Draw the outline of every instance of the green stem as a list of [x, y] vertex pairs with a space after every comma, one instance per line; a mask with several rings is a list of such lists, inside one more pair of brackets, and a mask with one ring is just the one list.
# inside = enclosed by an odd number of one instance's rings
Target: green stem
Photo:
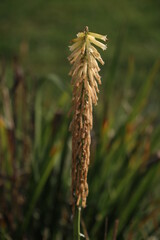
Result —
[[81, 212], [81, 207], [79, 207], [75, 210], [74, 223], [74, 240], [80, 240], [80, 226]]
[[78, 207], [78, 240], [80, 240], [80, 226], [81, 212], [81, 207]]

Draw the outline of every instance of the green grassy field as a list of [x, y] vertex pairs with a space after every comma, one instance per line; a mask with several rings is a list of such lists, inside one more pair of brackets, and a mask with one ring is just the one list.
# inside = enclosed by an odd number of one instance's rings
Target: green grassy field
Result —
[[44, 74], [47, 72], [53, 72], [64, 78], [67, 76], [69, 66], [66, 59], [69, 53], [68, 50], [69, 41], [74, 37], [76, 32], [82, 31], [87, 24], [92, 31], [107, 34], [109, 39], [108, 46], [108, 50], [104, 57], [107, 69], [111, 61], [117, 44], [122, 45], [121, 57], [120, 61], [121, 63], [122, 77], [128, 63], [128, 59], [131, 55], [135, 58], [136, 68], [141, 71], [145, 71], [150, 68], [156, 59], [159, 58], [159, 44], [160, 40], [159, 23], [159, 10], [160, 6], [159, 1], [129, 1], [125, 0], [119, 1], [84, 1], [66, 1], [62, 0], [58, 1], [55, 0], [51, 1], [47, 0], [45, 1], [39, 0], [23, 2], [19, 0], [12, 2], [8, 0], [0, 2], [0, 55], [8, 58], [18, 54], [23, 55], [23, 60], [30, 70], [37, 74]]

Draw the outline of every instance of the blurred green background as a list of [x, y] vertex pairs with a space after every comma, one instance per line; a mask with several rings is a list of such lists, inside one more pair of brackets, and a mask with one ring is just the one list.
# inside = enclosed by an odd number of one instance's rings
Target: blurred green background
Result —
[[[160, 4], [158, 0], [151, 1], [147, 0], [95, 1], [34, 0], [22, 1], [0, 0], [0, 7], [0, 171], [0, 239], [27, 240], [38, 239], [68, 240], [73, 238], [73, 228], [72, 213], [70, 204], [71, 166], [71, 137], [68, 127], [72, 117], [67, 115], [71, 105], [72, 93], [68, 74], [70, 67], [67, 58], [70, 53], [68, 47], [77, 33], [84, 30], [85, 25], [89, 26], [90, 31], [107, 35], [109, 40], [107, 52], [100, 52], [106, 64], [101, 69], [102, 83], [100, 90], [98, 106], [94, 108], [94, 127], [92, 132], [91, 161], [88, 179], [90, 192], [87, 202], [87, 208], [82, 211], [81, 229], [87, 239], [114, 239], [116, 220], [119, 221], [117, 239], [160, 239], [159, 227], [160, 223], [160, 198], [158, 193], [160, 189], [159, 179], [160, 167], [160, 128], [159, 124], [160, 112], [160, 99], [159, 95], [160, 83], [160, 62], [159, 58], [160, 40]], [[106, 231], [106, 222], [109, 226]]]
[[16, 54], [26, 54], [25, 59], [27, 66], [37, 73], [55, 72], [66, 78], [68, 67], [66, 60], [68, 54], [68, 50], [67, 46], [76, 33], [84, 29], [87, 24], [92, 31], [107, 34], [109, 39], [108, 50], [104, 57], [108, 66], [112, 58], [119, 36], [122, 36], [123, 46], [121, 64], [122, 69], [126, 70], [127, 61], [130, 56], [134, 56], [138, 70], [145, 71], [159, 56], [159, 44], [160, 40], [159, 25], [159, 11], [160, 5], [159, 1], [136, 1], [130, 1], [126, 0], [118, 1], [100, 1], [98, 2], [94, 0], [90, 1], [52, 1], [47, 0], [45, 1], [39, 0], [23, 2], [19, 0], [11, 1], [0, 1], [0, 30], [1, 34], [0, 43], [0, 48], [1, 54], [9, 58]]

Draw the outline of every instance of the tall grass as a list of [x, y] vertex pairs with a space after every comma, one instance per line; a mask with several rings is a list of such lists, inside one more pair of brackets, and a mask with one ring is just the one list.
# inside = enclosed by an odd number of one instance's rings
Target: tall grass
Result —
[[[59, 77], [53, 74], [41, 77], [36, 77], [23, 70], [16, 59], [12, 67], [1, 64], [0, 93], [0, 233], [1, 239], [72, 239], [72, 213], [70, 204], [71, 166], [71, 137], [68, 129], [70, 120], [67, 116], [71, 103], [71, 91], [69, 85]], [[87, 207], [81, 214], [81, 227], [86, 239], [105, 239], [113, 239], [115, 226], [119, 221], [117, 239], [147, 239], [151, 236], [160, 237], [159, 231], [160, 211], [159, 205], [160, 199], [158, 194], [160, 187], [159, 183], [160, 159], [159, 151], [160, 145], [160, 128], [157, 120], [158, 113], [152, 107], [152, 114], [147, 110], [151, 108], [150, 98], [160, 63], [156, 62], [145, 77], [140, 88], [135, 91], [132, 87], [136, 73], [133, 59], [131, 59], [127, 70], [127, 78], [121, 91], [115, 90], [115, 78], [119, 63], [114, 61], [108, 70], [108, 78], [105, 84], [104, 95], [100, 100], [99, 106], [94, 113], [94, 127], [91, 133], [92, 140], [91, 151], [91, 160], [88, 181], [90, 191], [87, 201]], [[105, 222], [108, 222], [107, 229]]]

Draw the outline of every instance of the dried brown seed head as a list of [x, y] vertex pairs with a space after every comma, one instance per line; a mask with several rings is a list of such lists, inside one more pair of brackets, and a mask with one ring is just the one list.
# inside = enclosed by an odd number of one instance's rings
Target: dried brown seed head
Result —
[[68, 59], [72, 65], [71, 70], [69, 74], [72, 78], [71, 82], [73, 87], [72, 107], [73, 115], [72, 121], [70, 125], [70, 129], [72, 133], [72, 202], [73, 206], [75, 205], [85, 207], [86, 205], [86, 199], [88, 195], [88, 189], [87, 178], [88, 168], [90, 161], [90, 147], [91, 141], [90, 132], [92, 128], [93, 123], [92, 110], [92, 104], [96, 105], [98, 100], [97, 94], [99, 91], [98, 84], [101, 84], [101, 78], [99, 74], [100, 69], [97, 60], [103, 65], [104, 63], [98, 51], [93, 45], [100, 47], [102, 50], [106, 50], [107, 46], [98, 40], [104, 41], [108, 40], [106, 36], [95, 33], [89, 32], [88, 27], [85, 27], [84, 32], [77, 33], [77, 38], [72, 40], [73, 44], [69, 47], [71, 52], [72, 52]]

